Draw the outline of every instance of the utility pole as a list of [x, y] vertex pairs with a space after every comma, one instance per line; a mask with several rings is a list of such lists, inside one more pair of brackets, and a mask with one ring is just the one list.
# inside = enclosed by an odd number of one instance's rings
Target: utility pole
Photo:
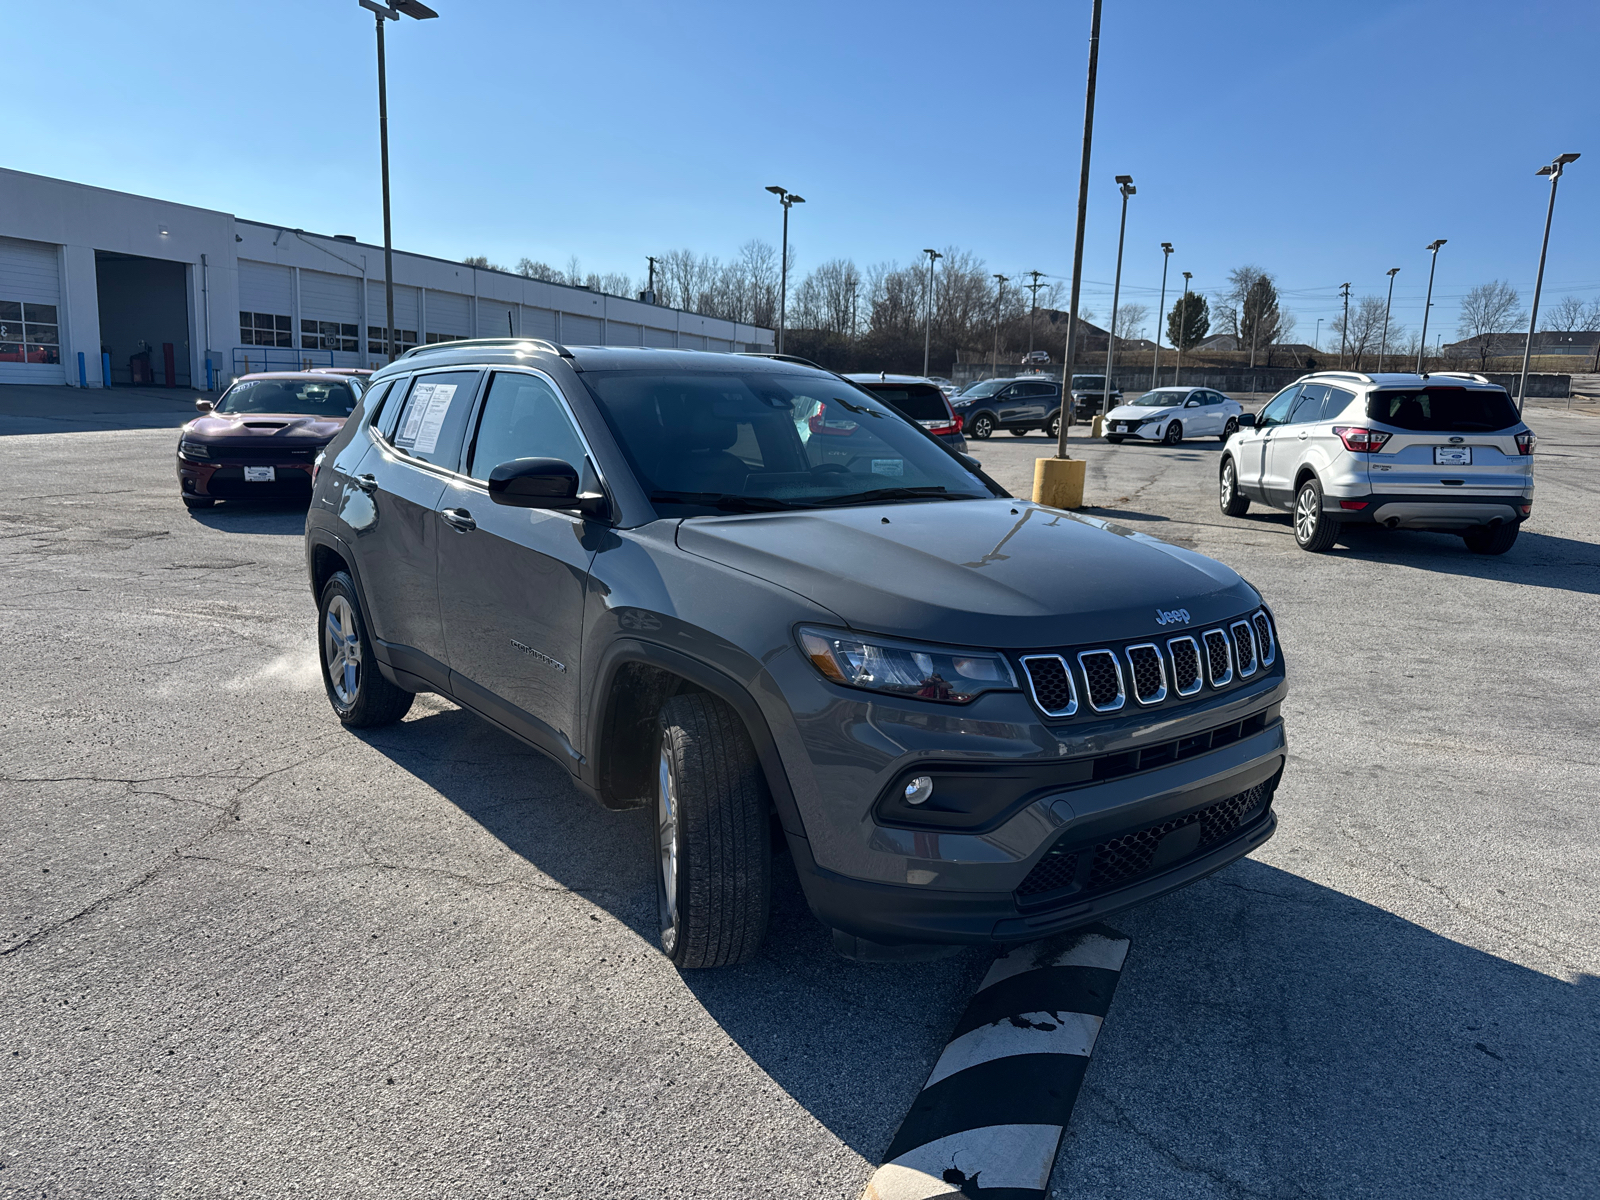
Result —
[[853, 345], [858, 337], [858, 309], [857, 305], [859, 290], [859, 278], [852, 285], [852, 294], [850, 326], [850, 340]]
[[1181, 362], [1183, 349], [1188, 336], [1187, 321], [1187, 315], [1189, 304], [1190, 283], [1192, 279], [1192, 273], [1186, 271], [1181, 273], [1186, 283], [1182, 300], [1179, 331], [1177, 342], [1177, 354], [1174, 377], [1174, 386], [1178, 386], [1181, 372]]
[[1432, 253], [1428, 286], [1417, 363], [1417, 372], [1420, 376], [1423, 371], [1427, 329], [1431, 308], [1431, 294], [1437, 261], [1438, 250], [1446, 243], [1447, 239], [1438, 239], [1425, 248]]
[[1389, 280], [1388, 294], [1386, 300], [1385, 315], [1382, 336], [1380, 344], [1380, 352], [1378, 366], [1379, 373], [1383, 371], [1387, 340], [1387, 330], [1392, 302], [1392, 295], [1394, 283], [1394, 277], [1401, 268], [1396, 267], [1390, 269], [1387, 273]]
[[1314, 351], [1320, 352], [1320, 328], [1323, 318], [1317, 318], [1314, 336]]
[[[1137, 193], [1131, 176], [1123, 175], [1115, 177], [1122, 199], [1117, 258], [1114, 280], [1113, 303], [1108, 338], [1107, 362], [1103, 390], [1101, 414], [1109, 413], [1109, 399], [1114, 361], [1114, 351], [1120, 292], [1120, 284], [1128, 197]], [[1063, 406], [1069, 405], [1072, 399], [1068, 388], [1063, 387]]]
[[1155, 389], [1158, 385], [1159, 351], [1162, 325], [1165, 321], [1167, 315], [1164, 310], [1164, 301], [1168, 266], [1173, 247], [1169, 241], [1161, 243], [1163, 254], [1163, 272], [1156, 330], [1157, 335], [1152, 367], [1151, 388]]
[[1032, 301], [1030, 309], [1029, 340], [1028, 349], [1030, 356], [1034, 348], [1034, 337], [1035, 317], [1037, 305], [1037, 291], [1044, 286], [1039, 280], [1043, 273], [1036, 270], [1025, 273], [1032, 277], [1032, 283], [1021, 285], [1032, 292]]
[[925, 292], [925, 343], [923, 376], [927, 377], [930, 367], [931, 329], [931, 319], [933, 308], [933, 280], [936, 261], [943, 256], [934, 249], [926, 248], [922, 252], [929, 257]]
[[788, 269], [787, 240], [787, 231], [790, 209], [792, 205], [806, 202], [803, 197], [789, 192], [781, 186], [773, 185], [765, 189], [779, 198], [783, 208], [783, 215], [780, 281], [780, 309], [777, 336], [777, 352], [783, 354], [786, 317], [786, 289]]
[[1566, 165], [1580, 157], [1577, 153], [1561, 154], [1550, 164], [1539, 169], [1537, 175], [1549, 175], [1551, 186], [1534, 294], [1530, 312], [1529, 330], [1525, 346], [1517, 399], [1519, 415], [1524, 408], [1532, 345], [1535, 330], [1546, 257], [1558, 182]]
[[645, 303], [656, 304], [656, 296], [654, 288], [654, 274], [658, 258], [651, 256], [647, 256], [648, 272], [647, 290], [642, 298]]
[[991, 365], [992, 377], [998, 377], [998, 344], [1004, 285], [1009, 281], [1007, 277], [1001, 274], [996, 274], [992, 277], [997, 281], [997, 290], [995, 306], [994, 331], [994, 346]]
[[1102, 0], [1093, 0], [1089, 52], [1086, 79], [1086, 91], [1083, 140], [1069, 309], [1069, 323], [1061, 388], [1063, 411], [1058, 430], [1057, 460], [1067, 458], [1066, 447], [1072, 421], [1071, 378], [1077, 347], [1079, 309], [1090, 176], [1093, 124], [1102, 5]]
[[1348, 322], [1350, 283], [1346, 282], [1341, 285], [1343, 300], [1343, 313], [1341, 335], [1340, 370], [1345, 367], [1346, 354], [1348, 345]]

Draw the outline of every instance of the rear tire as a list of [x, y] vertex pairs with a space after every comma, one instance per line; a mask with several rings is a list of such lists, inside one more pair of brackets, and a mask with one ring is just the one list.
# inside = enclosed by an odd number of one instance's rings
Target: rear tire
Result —
[[720, 967], [749, 960], [764, 940], [770, 899], [771, 841], [768, 792], [753, 748], [739, 718], [725, 703], [702, 692], [673, 697], [660, 710], [654, 849], [656, 886], [663, 952], [680, 969]]
[[994, 417], [987, 413], [979, 413], [972, 421], [969, 431], [971, 436], [979, 440], [986, 440], [991, 437], [995, 429]]
[[1053, 440], [1059, 440], [1062, 416], [1059, 412], [1050, 417], [1044, 429], [1047, 436]]
[[1470, 531], [1462, 535], [1467, 548], [1473, 553], [1483, 555], [1498, 555], [1506, 553], [1516, 542], [1520, 528], [1519, 524], [1502, 525]]
[[372, 643], [351, 575], [339, 570], [327, 580], [319, 600], [318, 645], [325, 691], [342, 724], [352, 728], [370, 728], [392, 724], [404, 716], [413, 703], [414, 694], [396, 686], [381, 674], [371, 650]]
[[1163, 442], [1168, 445], [1178, 445], [1183, 439], [1183, 428], [1180, 421], [1175, 420], [1170, 422], [1163, 436]]
[[1032, 430], [1027, 427], [1011, 427], [1006, 431], [1017, 437], [1027, 436]]
[[1314, 478], [1305, 480], [1297, 494], [1294, 511], [1294, 531], [1297, 544], [1306, 551], [1314, 553], [1327, 552], [1334, 544], [1338, 531], [1338, 523], [1330, 519], [1322, 510], [1323, 493], [1319, 483]]
[[1226, 423], [1224, 430], [1219, 436], [1219, 441], [1226, 443], [1231, 436], [1238, 430], [1239, 426], [1236, 418], [1229, 417]]
[[1222, 513], [1229, 517], [1240, 517], [1248, 512], [1250, 502], [1248, 498], [1242, 495], [1238, 487], [1237, 468], [1231, 456], [1224, 456], [1219, 475], [1219, 503]]

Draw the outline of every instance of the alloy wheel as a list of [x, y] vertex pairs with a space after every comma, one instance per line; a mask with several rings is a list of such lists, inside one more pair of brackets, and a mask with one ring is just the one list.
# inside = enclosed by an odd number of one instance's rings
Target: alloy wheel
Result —
[[658, 780], [657, 837], [659, 864], [660, 912], [663, 948], [669, 955], [675, 950], [678, 925], [678, 850], [677, 797], [669, 750], [664, 740], [660, 753]]
[[1297, 497], [1294, 517], [1296, 536], [1302, 544], [1310, 543], [1315, 535], [1321, 514], [1318, 510], [1318, 497], [1314, 487], [1307, 486], [1302, 488]]
[[346, 707], [353, 706], [359, 696], [362, 651], [353, 608], [346, 596], [336, 594], [329, 602], [325, 616], [324, 637], [325, 659], [331, 686], [340, 704]]
[[1220, 503], [1223, 509], [1227, 509], [1233, 501], [1236, 488], [1236, 473], [1234, 465], [1230, 459], [1223, 464], [1220, 480]]

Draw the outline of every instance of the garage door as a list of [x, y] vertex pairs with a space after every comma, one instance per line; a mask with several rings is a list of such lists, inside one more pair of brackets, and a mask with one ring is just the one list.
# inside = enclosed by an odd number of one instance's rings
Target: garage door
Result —
[[465, 295], [429, 289], [425, 296], [425, 334], [427, 343], [432, 343], [472, 337], [472, 298]]
[[[393, 289], [395, 310], [396, 355], [416, 345], [420, 323], [419, 288], [396, 284]], [[381, 355], [384, 349], [384, 324], [386, 316], [386, 297], [384, 283], [368, 280], [368, 343], [369, 359], [376, 355]]]
[[61, 353], [60, 290], [58, 249], [55, 245], [0, 237], [0, 382], [50, 384], [67, 382]]
[[677, 331], [660, 329], [646, 326], [643, 332], [643, 345], [660, 348], [675, 348], [677, 344]]
[[353, 366], [360, 364], [361, 280], [356, 277], [303, 269], [300, 273], [300, 344], [302, 349], [331, 351], [335, 352], [334, 365]]
[[561, 341], [567, 345], [602, 345], [602, 336], [601, 321], [597, 318], [568, 313], [561, 313]]
[[636, 324], [607, 320], [606, 325], [606, 344], [616, 346], [638, 346], [642, 344], [641, 337], [641, 327]]
[[558, 340], [557, 314], [552, 310], [530, 306], [523, 306], [521, 336], [544, 338], [554, 340]]

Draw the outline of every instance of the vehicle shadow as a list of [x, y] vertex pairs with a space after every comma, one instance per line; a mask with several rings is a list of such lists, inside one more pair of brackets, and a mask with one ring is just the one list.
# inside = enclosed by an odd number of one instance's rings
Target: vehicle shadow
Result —
[[[1242, 1179], [1239, 1194], [1278, 1194], [1293, 1180], [1296, 1194], [1427, 1196], [1548, 1194], [1552, 1178], [1592, 1179], [1597, 1166], [1591, 1114], [1600, 1110], [1600, 988], [1591, 976], [1570, 982], [1511, 964], [1276, 867], [1246, 860], [1191, 888], [1114, 920], [1135, 942], [1057, 1177], [1061, 1195], [1099, 1194], [1082, 1172], [1124, 1171], [1139, 1156], [1161, 1164], [1202, 1162], [1212, 1179]], [[770, 1078], [842, 1142], [876, 1163], [915, 1096], [992, 954], [979, 948], [933, 964], [864, 965], [841, 959], [806, 906], [787, 854], [776, 865], [772, 927], [759, 957], [743, 966], [682, 976], [705, 1010]], [[648, 944], [656, 941], [648, 814], [607, 812], [577, 793], [561, 768], [465, 711], [444, 706], [363, 739], [443, 796], [514, 854], [605, 908]]]
[[198, 524], [225, 533], [285, 536], [304, 534], [307, 506], [306, 501], [238, 500], [221, 502], [212, 508], [187, 510], [187, 515]]
[[[1342, 530], [1333, 554], [1378, 563], [1391, 563], [1467, 578], [1504, 582], [1590, 594], [1600, 594], [1600, 544], [1522, 529], [1512, 549], [1500, 556], [1477, 555], [1467, 550], [1459, 535], [1402, 530], [1389, 530], [1369, 525], [1351, 525]], [[1287, 513], [1272, 515], [1287, 527], [1291, 520]]]

